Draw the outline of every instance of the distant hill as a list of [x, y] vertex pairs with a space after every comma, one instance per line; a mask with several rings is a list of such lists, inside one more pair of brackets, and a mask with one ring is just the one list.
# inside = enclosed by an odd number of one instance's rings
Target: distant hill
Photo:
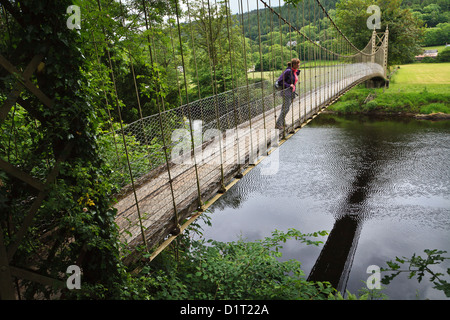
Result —
[[[423, 21], [427, 30], [423, 45], [429, 46], [434, 45], [444, 45], [450, 42], [450, 35], [448, 31], [450, 24], [450, 0], [402, 0], [400, 7], [411, 10], [413, 14]], [[278, 7], [278, 1], [272, 0], [272, 8], [295, 27], [299, 29], [311, 23], [317, 25], [318, 19], [324, 17], [324, 13], [319, 11], [315, 1], [311, 1], [305, 0], [299, 3], [299, 9], [286, 6]], [[254, 10], [244, 13], [244, 24], [246, 37], [256, 41], [259, 34], [257, 16], [257, 11]], [[260, 29], [261, 35], [265, 35], [273, 31], [279, 31], [279, 23], [278, 19], [273, 18], [271, 25], [268, 10], [261, 5], [259, 10], [260, 14]], [[321, 0], [322, 4], [329, 14], [333, 17], [337, 2], [346, 0]], [[289, 27], [282, 23], [283, 32], [288, 32]], [[242, 16], [235, 14], [240, 24]], [[302, 15], [304, 8], [305, 16]]]
[[[297, 8], [292, 8], [292, 6], [278, 6], [278, 1], [272, 1], [272, 8], [295, 27], [299, 29], [304, 25], [307, 25], [324, 17], [324, 13], [319, 11], [315, 0], [311, 1], [305, 0], [299, 3]], [[252, 10], [252, 11], [244, 13], [244, 23], [246, 36], [253, 40], [257, 39], [259, 34], [258, 27], [257, 10]], [[273, 31], [279, 31], [279, 23], [278, 19], [273, 18], [271, 26], [269, 18], [265, 17], [270, 17], [269, 10], [260, 5], [260, 29], [262, 36]], [[336, 4], [340, 0], [322, 0], [321, 3], [328, 12], [332, 9], [336, 9]], [[242, 18], [240, 14], [235, 14], [240, 23]], [[288, 27], [282, 23], [283, 30], [288, 31]], [[305, 16], [302, 15], [304, 8]]]

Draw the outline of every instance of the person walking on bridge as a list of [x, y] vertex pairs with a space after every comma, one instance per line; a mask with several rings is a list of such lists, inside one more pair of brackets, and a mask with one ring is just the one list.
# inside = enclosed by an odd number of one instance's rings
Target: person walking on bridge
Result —
[[298, 81], [298, 77], [300, 73], [299, 67], [300, 65], [300, 60], [294, 57], [288, 64], [286, 69], [280, 76], [277, 81], [279, 86], [282, 90], [283, 103], [280, 114], [277, 120], [276, 125], [276, 129], [282, 129], [285, 122], [285, 117], [288, 112], [293, 101], [295, 97], [296, 84]]

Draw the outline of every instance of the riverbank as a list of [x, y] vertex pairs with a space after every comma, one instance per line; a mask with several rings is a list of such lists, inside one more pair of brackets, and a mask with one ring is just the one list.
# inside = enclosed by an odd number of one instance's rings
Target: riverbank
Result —
[[355, 114], [359, 113], [368, 114], [377, 114], [410, 116], [422, 119], [450, 119], [450, 93], [448, 89], [450, 84], [450, 63], [440, 63], [438, 64], [415, 64], [400, 66], [397, 71], [391, 79], [389, 88], [370, 89], [365, 88], [364, 84], [358, 86], [351, 90], [343, 96], [335, 103], [328, 108], [328, 112], [342, 114]]
[[450, 120], [450, 114], [441, 112], [428, 114], [412, 113], [406, 113], [398, 112], [400, 113], [386, 112], [381, 111], [377, 112], [339, 112], [332, 110], [326, 110], [321, 113], [330, 114], [336, 114], [340, 115], [353, 114], [357, 114], [375, 116], [392, 116], [409, 117], [421, 120], [431, 120], [435, 121], [442, 120]]

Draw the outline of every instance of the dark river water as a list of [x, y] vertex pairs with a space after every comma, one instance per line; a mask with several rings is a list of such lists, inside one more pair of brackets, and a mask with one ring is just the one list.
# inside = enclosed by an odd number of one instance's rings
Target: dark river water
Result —
[[[438, 249], [448, 251], [445, 257], [450, 255], [450, 121], [435, 122], [424, 120], [386, 118], [378, 119], [358, 116], [342, 117], [322, 113], [279, 148], [279, 168], [275, 175], [261, 175], [261, 168], [269, 158], [265, 159], [210, 207], [210, 219], [212, 226], [203, 226], [204, 238], [222, 241], [233, 241], [243, 238], [250, 241], [270, 236], [275, 229], [286, 231], [292, 227], [304, 233], [327, 230], [330, 235], [320, 238], [324, 243], [318, 247], [289, 241], [283, 246], [283, 259], [296, 259], [300, 261], [306, 276], [311, 279], [331, 281], [339, 290], [355, 293], [366, 287], [365, 282], [368, 278], [367, 268], [372, 265], [387, 267], [386, 262], [402, 256], [410, 258], [413, 254], [425, 256], [424, 249]], [[434, 289], [427, 275], [419, 284], [416, 278], [408, 279], [407, 274], [401, 274], [387, 286], [382, 285], [382, 292], [391, 299], [446, 299], [444, 292]], [[433, 267], [433, 271], [445, 273], [450, 263], [446, 262]]]

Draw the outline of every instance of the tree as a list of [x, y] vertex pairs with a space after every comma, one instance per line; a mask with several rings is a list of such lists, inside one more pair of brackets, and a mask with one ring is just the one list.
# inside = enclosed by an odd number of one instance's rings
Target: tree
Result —
[[450, 47], [447, 47], [439, 53], [438, 56], [437, 60], [440, 62], [450, 62]]
[[450, 42], [450, 23], [441, 23], [436, 26], [437, 27], [432, 28], [428, 28], [426, 29], [424, 38], [423, 42], [424, 46], [430, 46], [441, 45], [446, 44], [449, 40]]
[[[247, 70], [251, 67], [250, 63], [251, 59], [251, 50], [252, 42], [247, 38], [243, 37], [241, 28], [235, 17], [230, 17], [227, 7], [223, 4], [213, 5], [203, 5], [199, 2], [192, 2], [190, 9], [191, 23], [184, 26], [184, 34], [185, 40], [189, 45], [191, 54], [189, 57], [189, 71], [194, 87], [193, 91], [200, 89], [202, 97], [212, 94], [217, 87], [217, 92], [223, 92], [232, 89], [232, 81], [237, 81], [237, 79], [242, 79], [246, 72], [245, 67], [245, 62], [247, 62]], [[247, 50], [244, 52], [244, 45]]]
[[419, 15], [419, 18], [425, 22], [427, 27], [435, 27], [437, 24], [447, 22], [446, 16], [444, 12], [442, 12], [442, 8], [437, 4], [431, 4], [423, 8], [422, 12], [423, 13]]
[[[269, 48], [269, 52], [262, 56], [262, 61], [263, 71], [280, 70], [284, 70], [291, 58], [298, 58], [299, 56], [294, 46], [292, 51], [288, 46], [281, 47], [279, 44], [275, 44]], [[255, 65], [255, 71], [261, 71], [261, 62], [259, 58]]]
[[[424, 277], [429, 276], [429, 281], [435, 285], [432, 287], [438, 290], [442, 290], [446, 297], [450, 297], [450, 284], [449, 280], [444, 278], [446, 276], [450, 276], [450, 269], [446, 269], [446, 274], [433, 270], [432, 266], [440, 264], [450, 259], [448, 256], [442, 256], [448, 252], [446, 251], [435, 249], [431, 250], [426, 248], [423, 252], [427, 255], [424, 257], [414, 254], [411, 258], [404, 257], [400, 258], [396, 257], [394, 261], [392, 260], [386, 262], [388, 268], [382, 268], [382, 272], [392, 272], [392, 274], [384, 276], [381, 282], [386, 285], [390, 284], [393, 280], [396, 277], [401, 273], [408, 273], [408, 278], [411, 279], [417, 277], [418, 282], [422, 281]], [[407, 268], [402, 269], [400, 265], [409, 265]]]
[[[83, 271], [83, 294], [95, 298], [102, 296], [105, 291], [110, 298], [117, 293], [116, 289], [123, 286], [123, 266], [120, 260], [118, 234], [115, 222], [115, 211], [111, 205], [112, 186], [106, 178], [109, 173], [98, 153], [96, 139], [101, 120], [90, 91], [88, 78], [83, 70], [86, 62], [80, 49], [82, 36], [75, 30], [69, 30], [66, 26], [66, 11], [72, 0], [46, 1], [51, 10], [43, 4], [32, 0], [11, 1], [1, 0], [8, 23], [8, 37], [5, 42], [6, 34], [0, 33], [1, 55], [19, 70], [24, 69], [36, 57], [42, 61], [29, 80], [41, 93], [20, 92], [19, 98], [6, 113], [5, 121], [0, 122], [0, 132], [8, 132], [17, 125], [24, 127], [14, 135], [0, 135], [0, 157], [42, 183], [49, 179], [39, 192], [23, 183], [14, 173], [0, 171], [0, 228], [2, 244], [11, 248], [21, 236], [19, 230], [25, 230], [22, 240], [8, 263], [18, 268], [32, 270], [43, 276], [60, 279], [69, 265], [77, 264]], [[22, 298], [48, 297], [58, 291], [50, 286], [20, 279], [16, 293]], [[16, 78], [0, 68], [0, 106], [6, 99], [5, 92], [11, 92]], [[44, 94], [50, 101], [41, 101]], [[66, 292], [67, 296], [78, 293]]]
[[370, 39], [373, 30], [368, 30], [366, 22], [371, 14], [366, 11], [369, 6], [374, 4], [380, 7], [381, 15], [381, 31], [384, 31], [388, 26], [389, 32], [388, 65], [405, 63], [413, 61], [415, 56], [420, 53], [420, 45], [424, 35], [423, 22], [416, 18], [409, 9], [401, 8], [401, 0], [341, 0], [337, 5], [337, 15], [336, 22], [339, 27], [355, 46], [361, 49], [365, 47]]

